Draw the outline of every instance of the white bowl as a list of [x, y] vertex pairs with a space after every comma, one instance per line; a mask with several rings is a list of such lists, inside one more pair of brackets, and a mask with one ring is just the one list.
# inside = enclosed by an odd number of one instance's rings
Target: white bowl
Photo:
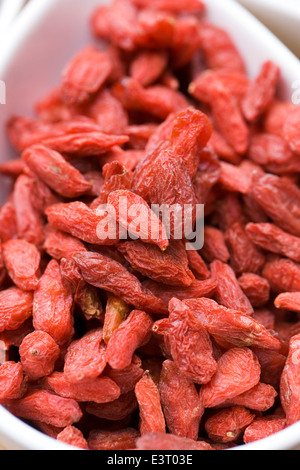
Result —
[[[59, 82], [61, 70], [72, 55], [82, 46], [90, 42], [91, 38], [88, 26], [88, 19], [95, 6], [101, 4], [101, 0], [31, 0], [15, 23], [14, 27], [1, 49], [0, 66], [0, 79], [6, 83], [7, 89], [6, 105], [1, 105], [0, 126], [0, 158], [4, 160], [12, 157], [14, 153], [8, 141], [5, 130], [5, 123], [12, 114], [32, 115], [32, 104], [40, 98]], [[232, 0], [207, 0], [209, 20], [227, 30], [238, 46], [246, 62], [250, 76], [254, 77], [258, 72], [262, 63], [266, 60], [271, 59], [278, 63], [282, 70], [280, 90], [281, 97], [287, 100], [291, 99], [293, 82], [300, 77], [300, 61], [256, 19], [242, 7]], [[21, 421], [0, 407], [0, 441], [9, 449], [47, 450], [62, 449], [73, 449], [44, 435]], [[276, 450], [285, 450], [294, 448], [300, 444], [300, 422], [264, 440], [235, 448], [241, 450], [253, 449]], [[5, 188], [1, 186], [2, 197], [5, 197]]]
[[270, 29], [300, 58], [300, 43], [299, 39], [300, 17], [300, 4], [299, 0], [237, 0], [254, 14]]
[[0, 38], [4, 37], [11, 26], [11, 25], [21, 10], [24, 4], [25, 4], [25, 0], [0, 0]]

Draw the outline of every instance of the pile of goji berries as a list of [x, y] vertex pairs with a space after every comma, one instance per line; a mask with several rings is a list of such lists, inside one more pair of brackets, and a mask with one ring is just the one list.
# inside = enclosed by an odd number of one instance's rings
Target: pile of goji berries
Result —
[[[96, 45], [88, 45], [65, 67], [58, 87], [35, 105], [36, 118], [13, 116], [8, 123], [8, 135], [19, 157], [1, 165], [1, 173], [12, 178], [12, 191], [0, 211], [1, 260], [0, 323], [0, 403], [17, 416], [56, 439], [81, 448], [94, 450], [143, 449], [222, 449], [258, 440], [300, 420], [300, 154], [300, 108], [278, 98], [279, 67], [269, 61], [263, 64], [255, 79], [249, 80], [243, 59], [227, 32], [207, 22], [203, 3], [199, 0], [116, 0], [108, 6], [100, 6], [90, 19]], [[187, 250], [184, 240], [169, 239], [160, 220], [158, 237], [122, 240], [98, 236], [103, 216], [96, 208], [108, 202], [114, 208], [122, 196], [130, 206], [140, 203], [144, 217], [149, 217], [151, 204], [205, 205], [204, 247], [200, 250]], [[116, 212], [116, 223], [127, 230], [122, 213]]]

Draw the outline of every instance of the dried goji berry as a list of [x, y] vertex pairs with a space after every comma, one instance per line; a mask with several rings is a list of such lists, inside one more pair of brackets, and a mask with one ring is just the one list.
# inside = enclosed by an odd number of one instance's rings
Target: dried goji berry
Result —
[[112, 259], [97, 253], [85, 253], [75, 254], [73, 258], [79, 268], [82, 275], [86, 282], [122, 298], [127, 304], [155, 313], [166, 313], [166, 307], [163, 301], [162, 301], [141, 285], [139, 280], [122, 265]]
[[0, 332], [7, 330], [15, 330], [19, 328], [27, 319], [31, 317], [32, 313], [33, 305], [33, 293], [24, 291], [16, 287], [11, 287], [1, 291], [0, 294]]
[[26, 391], [26, 381], [21, 363], [19, 362], [8, 361], [0, 365], [0, 401], [4, 402], [6, 400], [17, 399], [21, 397]]
[[36, 246], [24, 240], [11, 240], [2, 245], [4, 262], [9, 276], [13, 281], [15, 285], [21, 289], [26, 291], [35, 290], [38, 284], [38, 278], [37, 276], [40, 264], [41, 256]]
[[45, 230], [45, 235], [44, 248], [49, 256], [59, 261], [64, 258], [71, 258], [73, 254], [77, 252], [81, 252], [85, 250], [85, 246], [83, 242], [76, 238], [66, 233], [54, 228], [48, 225]]
[[70, 340], [74, 333], [73, 302], [73, 297], [70, 284], [63, 280], [60, 270], [58, 262], [51, 259], [44, 273], [40, 279], [38, 286], [34, 294], [33, 309], [33, 323], [36, 330], [40, 330], [49, 334], [56, 341], [58, 345], [62, 345]]
[[144, 371], [141, 367], [141, 361], [135, 356], [134, 356], [131, 364], [123, 369], [113, 369], [108, 364], [104, 372], [105, 376], [110, 378], [120, 387], [121, 394], [125, 394], [133, 390], [134, 390], [136, 383], [140, 380], [143, 375]]
[[150, 208], [143, 198], [127, 190], [120, 190], [109, 193], [107, 202], [108, 202], [107, 208], [108, 212], [111, 216], [116, 218], [117, 222], [129, 232], [132, 236], [140, 238], [146, 243], [153, 243], [159, 246], [162, 251], [165, 251], [169, 244], [166, 229], [154, 212]]
[[281, 403], [286, 415], [286, 426], [291, 425], [299, 420], [300, 407], [299, 386], [299, 356], [300, 336], [299, 334], [292, 337], [289, 344], [289, 353], [280, 380], [280, 393]]
[[161, 282], [164, 284], [176, 286], [190, 286], [194, 280], [194, 276], [188, 266], [188, 260], [184, 244], [179, 240], [172, 240], [167, 248], [163, 253], [157, 246], [147, 245], [141, 241], [137, 240], [123, 243], [118, 246], [118, 250], [122, 253], [134, 269], [149, 278], [157, 282]]
[[[179, 13], [183, 11], [190, 12], [198, 12], [198, 13], [203, 11], [205, 7], [201, 0], [192, 0], [184, 1], [180, 0], [175, 3], [171, 0], [154, 0], [151, 4], [151, 8], [159, 10], [173, 11], [175, 13]], [[142, 8], [148, 7], [148, 0], [133, 0], [133, 3], [139, 7]]]
[[94, 430], [90, 432], [88, 439], [89, 450], [103, 450], [107, 451], [126, 450], [130, 450], [135, 449], [135, 445], [136, 439], [140, 436], [137, 430], [133, 428], [127, 428], [120, 431], [116, 431]]
[[145, 87], [150, 85], [156, 81], [162, 74], [167, 64], [167, 56], [161, 52], [156, 52], [147, 51], [143, 52], [140, 52], [131, 63], [130, 69], [130, 73], [131, 77], [138, 81], [141, 85]]
[[88, 100], [92, 94], [96, 93], [110, 75], [112, 67], [109, 57], [105, 52], [100, 51], [94, 46], [89, 46], [80, 51], [76, 57], [70, 62], [64, 70], [62, 76], [62, 80], [61, 91], [63, 100], [67, 103], [80, 103]]
[[213, 349], [210, 337], [205, 328], [201, 327], [197, 321], [195, 322], [195, 317], [191, 315], [188, 307], [182, 308], [181, 302], [173, 298], [169, 304], [169, 317], [170, 329], [168, 335], [168, 339], [170, 346], [170, 353], [176, 365], [185, 376], [194, 382], [201, 384], [209, 382], [217, 369], [217, 365], [213, 355]]
[[256, 416], [244, 407], [240, 406], [233, 406], [217, 412], [208, 418], [205, 423], [205, 429], [210, 439], [216, 442], [220, 442], [225, 443], [237, 440], [244, 431], [246, 427], [252, 423], [255, 417]]
[[245, 407], [252, 410], [264, 412], [271, 408], [275, 404], [275, 399], [278, 395], [274, 387], [270, 385], [260, 382], [249, 390], [235, 397], [224, 402], [221, 406], [230, 406], [237, 405]]
[[252, 273], [247, 273], [245, 272], [238, 278], [238, 282], [241, 288], [250, 301], [253, 307], [260, 307], [264, 305], [268, 302], [270, 295], [270, 286], [268, 280], [256, 274]]
[[143, 311], [133, 310], [128, 317], [115, 331], [111, 337], [107, 345], [107, 361], [110, 366], [115, 369], [123, 369], [131, 364], [133, 355], [136, 349], [137, 349], [149, 340], [151, 329], [153, 323], [151, 317]]
[[[51, 226], [63, 232], [65, 232], [85, 242], [97, 245], [113, 245], [117, 243], [119, 231], [116, 230], [114, 224], [107, 223], [107, 215], [105, 214], [97, 215], [97, 211], [90, 208], [84, 203], [79, 201], [57, 204], [49, 207], [46, 211], [46, 215]], [[106, 223], [104, 228], [102, 225], [103, 220]]]
[[33, 206], [31, 198], [33, 179], [25, 175], [21, 175], [17, 180], [14, 187], [13, 196], [13, 201], [15, 212], [18, 237], [37, 246], [40, 249], [44, 241], [44, 224], [42, 218]]
[[271, 252], [287, 257], [297, 262], [300, 262], [300, 238], [292, 235], [284, 231], [275, 225], [268, 223], [249, 223], [246, 227], [246, 231], [248, 235], [255, 244], [260, 247]]
[[59, 347], [54, 340], [48, 333], [41, 331], [34, 331], [25, 337], [20, 345], [19, 350], [20, 358], [23, 369], [27, 376], [32, 380], [36, 380], [51, 374], [54, 370], [56, 362], [59, 357], [60, 353]]
[[247, 346], [257, 346], [263, 349], [268, 349], [280, 352], [283, 346], [279, 340], [267, 330], [264, 326], [249, 315], [221, 306], [212, 299], [202, 298], [197, 299], [189, 299], [183, 301], [183, 308], [186, 304], [193, 313], [202, 326], [207, 329], [212, 336], [223, 339], [232, 344], [240, 347]]
[[186, 108], [189, 104], [186, 98], [181, 92], [174, 90], [162, 85], [153, 85], [147, 88], [142, 87], [139, 82], [129, 77], [124, 77], [119, 83], [114, 86], [113, 91], [114, 95], [121, 101], [126, 110], [130, 111], [145, 112], [159, 119], [164, 120], [172, 113], [180, 111]]
[[292, 109], [290, 109], [288, 114], [286, 115], [286, 119], [284, 123], [283, 133], [285, 139], [288, 143], [292, 151], [295, 151], [298, 155], [300, 151], [300, 147], [299, 136], [297, 130], [299, 126], [300, 117], [298, 108], [297, 106]]
[[66, 398], [75, 400], [79, 402], [83, 402], [92, 401], [96, 403], [104, 403], [113, 401], [120, 396], [120, 389], [114, 381], [103, 375], [90, 379], [88, 379], [83, 382], [72, 383], [67, 381], [63, 372], [52, 372], [54, 373], [48, 376], [44, 379], [44, 384], [56, 393], [56, 394]]
[[104, 370], [107, 362], [106, 353], [106, 349], [103, 340], [103, 328], [99, 328], [90, 331], [79, 339], [72, 341], [68, 347], [64, 360], [64, 375], [67, 381], [73, 383], [79, 383], [100, 376]]
[[282, 229], [296, 236], [300, 236], [300, 226], [298, 210], [300, 198], [300, 191], [296, 184], [288, 183], [288, 185], [284, 177], [279, 177], [271, 174], [267, 174], [256, 181], [252, 190], [252, 193], [255, 199], [272, 220]]
[[128, 114], [119, 101], [112, 94], [109, 89], [103, 89], [88, 106], [86, 112], [88, 116], [94, 119], [103, 133], [118, 135], [126, 135], [126, 131], [129, 121]]
[[12, 400], [6, 405], [9, 411], [18, 417], [29, 420], [36, 420], [59, 428], [63, 428], [77, 422], [82, 418], [83, 414], [78, 403], [75, 400], [61, 397], [47, 390], [37, 389], [32, 388], [28, 390], [25, 396], [16, 400]]
[[243, 73], [245, 73], [245, 66], [243, 58], [227, 32], [223, 29], [206, 22], [202, 22], [199, 34], [201, 41], [201, 48], [204, 54], [207, 66], [210, 69], [225, 69]]
[[166, 428], [164, 415], [162, 411], [159, 390], [147, 371], [135, 386], [135, 394], [138, 402], [140, 417], [140, 430], [141, 436], [150, 432], [165, 432]]
[[265, 265], [262, 272], [263, 277], [267, 279], [270, 285], [272, 291], [278, 294], [282, 292], [295, 292], [300, 291], [300, 264], [296, 263], [291, 260], [284, 258], [277, 257], [274, 259], [270, 259]]
[[0, 236], [2, 243], [15, 238], [18, 236], [18, 230], [17, 226], [16, 213], [13, 202], [9, 200], [3, 204], [0, 210]]
[[232, 348], [224, 353], [218, 361], [218, 366], [217, 371], [209, 383], [202, 386], [200, 392], [200, 397], [205, 408], [210, 408], [220, 404], [227, 400], [235, 397], [257, 385], [260, 379], [260, 367], [258, 359], [252, 351], [248, 348]]
[[118, 421], [123, 419], [132, 414], [138, 407], [138, 403], [135, 396], [134, 392], [132, 391], [125, 393], [121, 394], [120, 397], [113, 401], [108, 403], [100, 403], [88, 402], [86, 405], [86, 411], [91, 414], [99, 418], [105, 419], [111, 421]]
[[263, 133], [253, 134], [251, 140], [248, 155], [251, 160], [265, 168], [268, 172], [280, 175], [299, 171], [299, 160], [296, 154], [292, 152], [287, 143], [283, 138], [275, 134]]
[[267, 437], [273, 434], [282, 430], [286, 427], [286, 421], [284, 418], [278, 417], [274, 415], [263, 417], [257, 417], [245, 430], [243, 438], [245, 444], [247, 444]]
[[226, 245], [223, 232], [217, 228], [212, 226], [206, 225], [204, 228], [204, 245], [200, 252], [206, 261], [211, 262], [217, 259], [225, 263], [229, 261], [230, 255], [228, 249]]
[[263, 114], [271, 103], [275, 95], [277, 85], [280, 73], [280, 68], [271, 61], [267, 61], [262, 65], [259, 73], [255, 80], [250, 84], [241, 105], [244, 114], [247, 120], [251, 122], [254, 121]]
[[56, 436], [57, 440], [65, 443], [73, 447], [76, 447], [81, 449], [88, 450], [88, 444], [81, 431], [75, 427], [71, 425], [66, 427]]
[[150, 433], [138, 438], [136, 442], [137, 448], [139, 450], [171, 450], [175, 451], [182, 450], [213, 450], [213, 447], [208, 443], [204, 441], [196, 441], [188, 438], [182, 437], [177, 436], [173, 434], [155, 433]]
[[88, 192], [91, 188], [91, 186], [78, 170], [68, 163], [59, 153], [49, 149], [42, 145], [35, 145], [23, 152], [22, 157], [28, 167], [40, 178], [57, 193], [68, 198], [76, 198]]
[[252, 239], [248, 232], [240, 222], [235, 222], [225, 233], [225, 240], [229, 249], [230, 255], [230, 263], [234, 270], [237, 274], [246, 272], [253, 273], [259, 273], [265, 262], [265, 256], [258, 246], [254, 244]]
[[192, 381], [186, 378], [179, 370], [173, 361], [165, 360], [163, 364], [159, 387], [162, 405], [168, 429], [170, 433], [181, 437], [185, 437], [190, 439], [197, 440], [200, 422], [204, 409], [201, 404], [196, 388]]
[[251, 315], [253, 312], [253, 308], [249, 300], [241, 289], [234, 271], [229, 265], [222, 262], [218, 260], [214, 260], [210, 265], [212, 276], [216, 279], [217, 283], [217, 289], [215, 297], [218, 302], [226, 307], [234, 309], [239, 311], [245, 314]]
[[188, 287], [181, 287], [169, 286], [149, 280], [143, 281], [142, 285], [154, 295], [162, 300], [167, 307], [172, 298], [176, 298], [182, 300], [193, 298], [204, 297], [213, 297], [216, 291], [217, 283], [215, 279], [211, 278], [201, 281], [196, 280]]

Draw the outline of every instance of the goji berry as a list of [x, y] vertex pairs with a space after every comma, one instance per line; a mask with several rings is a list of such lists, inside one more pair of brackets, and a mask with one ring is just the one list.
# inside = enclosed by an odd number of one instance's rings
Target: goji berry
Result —
[[288, 143], [290, 147], [290, 149], [298, 154], [299, 154], [300, 150], [300, 145], [299, 138], [297, 130], [299, 125], [300, 116], [299, 113], [299, 109], [296, 107], [292, 108], [294, 109], [290, 109], [289, 113], [287, 114], [286, 119], [284, 123], [283, 134], [285, 139]]
[[38, 278], [37, 276], [41, 260], [41, 256], [36, 246], [24, 240], [11, 240], [2, 245], [4, 261], [8, 274], [16, 286], [23, 290], [28, 291], [35, 290], [38, 284]]
[[289, 353], [283, 370], [281, 375], [280, 384], [280, 393], [281, 403], [286, 415], [286, 426], [291, 425], [299, 420], [300, 407], [299, 388], [299, 369], [298, 365], [299, 355], [299, 342], [300, 336], [296, 335], [291, 338], [289, 346]]
[[205, 423], [205, 428], [209, 438], [216, 442], [220, 442], [225, 443], [237, 440], [244, 431], [246, 427], [252, 423], [255, 417], [255, 415], [245, 408], [241, 406], [233, 406], [217, 412], [208, 418]]
[[136, 442], [137, 448], [139, 450], [171, 450], [175, 451], [182, 450], [213, 450], [213, 447], [208, 443], [204, 441], [196, 441], [188, 438], [182, 437], [177, 436], [173, 434], [155, 433], [150, 433], [138, 438]]
[[24, 291], [16, 287], [11, 287], [1, 291], [0, 294], [0, 332], [8, 330], [15, 330], [19, 328], [26, 320], [32, 316], [33, 304], [33, 293], [29, 291]]
[[169, 244], [166, 229], [154, 212], [150, 208], [143, 198], [127, 190], [120, 190], [112, 192], [108, 195], [107, 206], [108, 213], [113, 217], [115, 217], [118, 223], [123, 227], [133, 236], [140, 238], [146, 243], [154, 243], [163, 251], [165, 251]]
[[194, 382], [201, 384], [209, 382], [217, 369], [217, 365], [213, 355], [213, 349], [210, 337], [206, 329], [201, 327], [198, 322], [193, 321], [195, 317], [191, 315], [188, 307], [182, 308], [181, 302], [173, 298], [169, 304], [169, 316], [170, 330], [168, 334], [168, 339], [170, 346], [170, 353], [176, 365], [185, 376]]
[[130, 450], [135, 449], [135, 445], [136, 439], [140, 436], [137, 430], [133, 428], [127, 428], [120, 431], [107, 431], [95, 430], [91, 431], [88, 437], [88, 445], [90, 450], [103, 450], [107, 451], [126, 450]]
[[284, 177], [280, 177], [270, 174], [266, 174], [257, 180], [252, 190], [252, 193], [255, 199], [267, 214], [274, 222], [278, 226], [283, 230], [288, 232], [298, 237], [300, 233], [298, 210], [300, 198], [300, 191], [297, 185], [290, 183], [288, 184]]
[[99, 418], [105, 419], [111, 421], [119, 421], [125, 418], [133, 413], [138, 407], [138, 403], [134, 393], [135, 392], [131, 391], [126, 393], [121, 394], [120, 397], [113, 401], [108, 403], [100, 403], [88, 402], [86, 405], [86, 411], [91, 414]]
[[166, 430], [165, 420], [161, 405], [160, 395], [157, 387], [150, 376], [146, 371], [144, 375], [135, 386], [135, 394], [138, 402], [140, 417], [140, 430], [141, 436], [150, 432], [165, 432]]
[[222, 262], [218, 260], [214, 260], [210, 265], [212, 276], [216, 279], [217, 283], [217, 288], [215, 297], [218, 302], [226, 307], [234, 309], [239, 311], [245, 314], [251, 315], [253, 312], [253, 308], [249, 300], [242, 290], [238, 282], [237, 278], [233, 269], [229, 265]]
[[75, 427], [71, 425], [66, 427], [56, 436], [57, 440], [65, 443], [73, 447], [76, 447], [81, 449], [88, 450], [88, 444], [81, 431]]
[[72, 383], [67, 381], [63, 372], [53, 372], [51, 375], [47, 376], [44, 380], [45, 385], [55, 392], [58, 395], [62, 397], [75, 400], [78, 402], [83, 402], [92, 401], [96, 403], [105, 403], [113, 401], [120, 396], [120, 389], [114, 381], [103, 375], [90, 379], [88, 379], [83, 382]]
[[35, 145], [23, 152], [22, 157], [26, 164], [36, 175], [56, 192], [61, 195], [68, 198], [76, 198], [88, 192], [92, 188], [89, 182], [81, 175], [79, 171], [67, 162], [59, 153], [49, 149], [42, 145]]
[[238, 282], [241, 288], [246, 295], [250, 301], [253, 307], [260, 307], [264, 305], [268, 302], [270, 295], [270, 285], [266, 279], [256, 274], [252, 273], [248, 273], [244, 272], [238, 279]]
[[156, 313], [166, 313], [166, 307], [164, 302], [143, 287], [139, 280], [122, 265], [112, 259], [97, 253], [88, 252], [90, 253], [76, 253], [73, 257], [76, 264], [79, 268], [82, 276], [89, 283], [122, 298], [125, 302], [138, 308], [146, 309], [148, 311]]
[[249, 236], [249, 232], [245, 229], [241, 223], [235, 222], [225, 233], [225, 238], [230, 254], [230, 263], [236, 273], [259, 273], [265, 262], [265, 257], [260, 247], [255, 244], [253, 239]]
[[4, 402], [7, 400], [17, 399], [21, 397], [26, 391], [26, 381], [21, 363], [19, 362], [8, 361], [0, 365], [0, 401]]
[[20, 360], [24, 371], [31, 380], [36, 380], [51, 374], [54, 370], [56, 362], [60, 354], [60, 349], [52, 337], [48, 333], [41, 331], [33, 331], [33, 332], [24, 337], [19, 347]]
[[222, 406], [231, 406], [235, 405], [242, 406], [255, 411], [259, 411], [263, 412], [273, 407], [276, 398], [278, 394], [273, 386], [260, 382], [249, 390], [223, 403]]
[[200, 422], [204, 409], [200, 403], [198, 394], [195, 386], [192, 381], [185, 377], [178, 369], [173, 361], [165, 360], [163, 364], [159, 387], [162, 406], [169, 432], [178, 436], [192, 439], [196, 441], [198, 436]]
[[274, 98], [280, 74], [280, 68], [271, 61], [267, 61], [262, 65], [259, 73], [255, 80], [250, 84], [248, 89], [241, 104], [243, 112], [247, 120], [251, 122], [254, 121], [265, 112], [268, 107], [272, 102]]
[[284, 231], [275, 225], [268, 223], [263, 223], [259, 224], [249, 223], [246, 227], [246, 232], [253, 242], [256, 245], [266, 250], [286, 257], [300, 263], [300, 238], [292, 235]]
[[47, 390], [30, 388], [24, 397], [10, 401], [6, 406], [13, 414], [21, 418], [29, 420], [35, 420], [60, 428], [64, 428], [81, 420], [83, 414], [78, 404], [75, 400], [61, 397]]
[[56, 341], [59, 346], [69, 341], [72, 337], [74, 333], [73, 302], [73, 297], [70, 284], [64, 281], [61, 274], [58, 262], [54, 260], [51, 260], [39, 281], [38, 287], [34, 293], [33, 308], [33, 324], [35, 329], [46, 332]]
[[107, 345], [107, 363], [114, 369], [123, 369], [131, 364], [133, 355], [136, 349], [137, 349], [149, 340], [151, 329], [153, 323], [151, 317], [143, 311], [133, 310], [128, 317], [114, 332]]
[[100, 376], [104, 370], [107, 362], [106, 353], [106, 349], [103, 340], [103, 328], [97, 328], [99, 329], [92, 330], [87, 333], [81, 338], [77, 340], [73, 340], [68, 347], [64, 360], [64, 375], [67, 381], [71, 383], [79, 383]]
[[67, 66], [64, 70], [62, 76], [61, 92], [64, 102], [69, 103], [80, 103], [88, 100], [92, 94], [96, 93], [104, 83], [111, 73], [112, 65], [108, 55], [104, 52], [97, 50], [95, 46], [90, 46], [83, 49]]
[[134, 269], [149, 278], [157, 282], [161, 282], [168, 285], [179, 286], [191, 286], [194, 280], [194, 276], [188, 266], [188, 260], [185, 248], [181, 241], [171, 240], [168, 247], [163, 253], [158, 247], [146, 245], [143, 241], [138, 240], [123, 243], [118, 246], [118, 250], [122, 253]]
[[280, 352], [283, 346], [279, 340], [267, 330], [264, 326], [249, 315], [222, 306], [213, 300], [205, 298], [189, 299], [183, 301], [183, 310], [185, 305], [189, 307], [202, 326], [207, 329], [210, 334], [215, 337], [224, 339], [230, 343], [239, 347], [252, 346], [257, 346], [263, 349], [268, 349]]
[[245, 430], [243, 438], [245, 444], [250, 443], [267, 437], [273, 434], [282, 430], [286, 427], [286, 420], [275, 415], [263, 417], [257, 417]]
[[210, 408], [220, 404], [227, 400], [231, 399], [249, 390], [256, 385], [257, 385], [260, 379], [260, 367], [258, 359], [252, 351], [248, 348], [231, 348], [222, 355], [217, 364], [218, 366], [217, 371], [209, 383], [202, 386], [200, 392], [201, 399], [205, 408]]

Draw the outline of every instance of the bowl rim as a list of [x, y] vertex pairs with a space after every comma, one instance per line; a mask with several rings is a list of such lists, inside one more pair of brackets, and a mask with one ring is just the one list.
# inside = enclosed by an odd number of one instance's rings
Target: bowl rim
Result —
[[[31, 0], [24, 8], [5, 37], [5, 46], [1, 52], [0, 63], [0, 77], [13, 59], [15, 53], [29, 33], [38, 23], [61, 0]], [[0, 434], [17, 445], [25, 449], [38, 450], [78, 450], [72, 446], [62, 443], [34, 428], [9, 412], [4, 406], [0, 406]], [[243, 444], [235, 447], [229, 450], [288, 450], [300, 444], [300, 421], [270, 436], [255, 442], [248, 444]], [[233, 0], [227, 0], [226, 8], [230, 9], [235, 17], [240, 16], [241, 20], [246, 19], [253, 26], [258, 35], [263, 35], [266, 40], [268, 48], [272, 48], [276, 47], [277, 53], [281, 52], [285, 54], [285, 59], [293, 66], [300, 63], [294, 54], [268, 29], [244, 7], [240, 4]], [[210, 6], [216, 4], [218, 0], [206, 0]]]
[[242, 2], [242, 6], [246, 4], [250, 8], [257, 8], [259, 12], [259, 10], [264, 10], [269, 9], [272, 13], [288, 15], [295, 20], [295, 15], [296, 17], [300, 16], [300, 4], [293, 1], [293, 3], [289, 3], [289, 1], [283, 0], [276, 0], [274, 3], [274, 0], [237, 0]]

